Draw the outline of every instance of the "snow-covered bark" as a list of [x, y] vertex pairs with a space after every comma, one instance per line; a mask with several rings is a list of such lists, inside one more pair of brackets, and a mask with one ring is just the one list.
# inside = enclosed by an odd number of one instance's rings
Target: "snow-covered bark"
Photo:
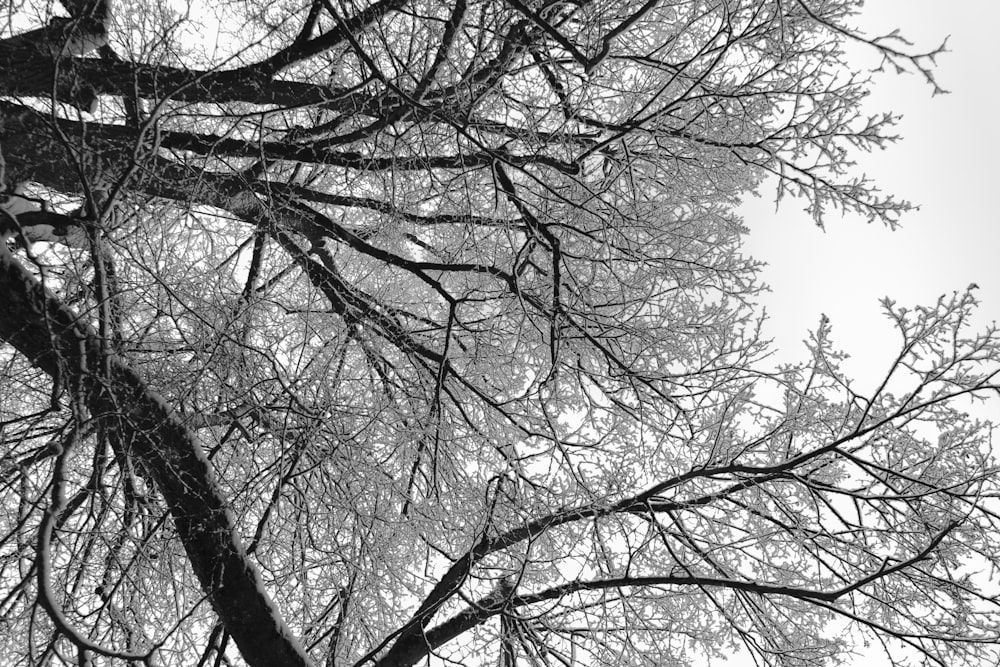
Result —
[[96, 333], [53, 297], [6, 249], [0, 249], [0, 336], [44, 372], [84, 394], [91, 414], [110, 423], [132, 437], [135, 457], [163, 494], [195, 575], [248, 664], [261, 667], [302, 667], [311, 663], [282, 620], [266, 591], [235, 529], [233, 516], [213, 475], [212, 469], [194, 435], [179, 422], [168, 404], [133, 371], [114, 357], [106, 358]]

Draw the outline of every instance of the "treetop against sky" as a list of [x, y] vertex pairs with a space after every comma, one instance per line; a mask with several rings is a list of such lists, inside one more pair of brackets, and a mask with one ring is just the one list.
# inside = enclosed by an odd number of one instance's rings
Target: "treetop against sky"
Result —
[[844, 0], [631, 2], [497, 0], [161, 4], [71, 0], [56, 4], [10, 3], [0, 48], [0, 144], [6, 200], [0, 208], [1, 503], [0, 524], [0, 655], [6, 665], [154, 665], [689, 664], [738, 651], [768, 665], [831, 664], [862, 640], [881, 642], [892, 657], [974, 666], [996, 658], [1000, 615], [985, 586], [995, 565], [997, 467], [990, 450], [991, 426], [966, 416], [965, 402], [998, 393], [998, 334], [968, 327], [976, 302], [969, 291], [917, 308], [885, 303], [901, 340], [882, 383], [862, 393], [844, 373], [826, 321], [810, 336], [806, 361], [774, 369], [760, 329], [758, 264], [740, 251], [745, 228], [733, 209], [766, 178], [820, 219], [847, 211], [891, 226], [908, 207], [849, 172], [852, 155], [890, 142], [896, 117], [860, 112], [869, 81], [846, 65], [844, 45], [860, 44], [934, 85], [933, 58], [894, 36], [874, 37], [853, 23], [859, 3]]

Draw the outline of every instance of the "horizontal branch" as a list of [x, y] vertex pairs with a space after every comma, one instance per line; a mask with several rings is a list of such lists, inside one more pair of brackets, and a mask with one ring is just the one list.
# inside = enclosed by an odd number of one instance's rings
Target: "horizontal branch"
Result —
[[[527, 606], [552, 600], [557, 600], [574, 593], [626, 588], [648, 588], [660, 586], [679, 586], [703, 588], [721, 588], [764, 596], [784, 596], [814, 602], [831, 603], [877, 580], [882, 579], [927, 559], [949, 533], [958, 526], [952, 522], [930, 540], [925, 548], [910, 558], [889, 566], [887, 560], [877, 571], [840, 588], [827, 591], [748, 580], [695, 576], [674, 576], [618, 577], [596, 580], [576, 580], [532, 594], [515, 595], [496, 590], [422, 635], [423, 652], [432, 651], [507, 609]], [[422, 654], [412, 660], [408, 659], [377, 663], [378, 667], [403, 667], [417, 663]]]
[[[353, 169], [381, 171], [390, 170], [450, 169], [465, 170], [485, 167], [497, 161], [517, 167], [536, 165], [546, 166], [568, 174], [578, 174], [581, 168], [578, 164], [561, 160], [546, 155], [528, 154], [516, 154], [500, 148], [474, 152], [456, 152], [450, 155], [423, 155], [404, 157], [393, 155], [374, 156], [354, 151], [336, 151], [319, 148], [310, 143], [303, 144], [235, 139], [216, 135], [168, 131], [161, 131], [156, 135], [160, 146], [167, 149], [184, 150], [204, 155], [274, 159], [320, 164]], [[120, 137], [127, 140], [134, 140], [138, 138], [134, 130], [119, 125], [102, 125], [98, 128], [88, 125], [110, 137]]]

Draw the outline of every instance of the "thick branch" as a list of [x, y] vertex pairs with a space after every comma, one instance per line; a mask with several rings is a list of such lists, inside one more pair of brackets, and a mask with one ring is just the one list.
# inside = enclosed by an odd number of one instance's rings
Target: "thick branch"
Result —
[[190, 152], [202, 155], [262, 158], [323, 164], [358, 170], [421, 170], [444, 169], [468, 170], [485, 167], [499, 160], [518, 167], [544, 166], [569, 174], [579, 173], [580, 165], [543, 155], [521, 155], [509, 153], [504, 149], [493, 149], [488, 152], [458, 152], [434, 156], [395, 157], [390, 155], [370, 156], [352, 151], [333, 151], [280, 142], [253, 142], [207, 134], [170, 131], [143, 134], [128, 126], [52, 118], [20, 105], [0, 101], [0, 113], [3, 117], [3, 143], [9, 181], [33, 180], [49, 183], [63, 192], [76, 192], [81, 188], [64, 179], [75, 177], [73, 170], [64, 170], [58, 184], [32, 174], [50, 165], [49, 172], [54, 177], [55, 162], [66, 166], [68, 156], [62, 150], [52, 150], [54, 140], [61, 136], [86, 138], [90, 150], [82, 159], [92, 165], [98, 158], [102, 164], [96, 166], [106, 182], [113, 182], [115, 172], [123, 172], [135, 158], [134, 147], [144, 144], [147, 153], [159, 148]]
[[[0, 337], [49, 375], [61, 378], [84, 388], [91, 412], [96, 416], [118, 414], [117, 425], [129, 431], [136, 456], [155, 481], [168, 505], [193, 569], [211, 603], [249, 665], [264, 667], [306, 667], [309, 659], [291, 635], [264, 589], [257, 571], [249, 561], [236, 530], [234, 519], [216, 482], [210, 466], [194, 436], [181, 425], [164, 399], [148, 388], [142, 378], [116, 358], [102, 359], [99, 336], [57, 300], [7, 252], [0, 248]], [[109, 368], [110, 377], [99, 377], [96, 369]]]
[[495, 591], [433, 628], [426, 631], [419, 639], [398, 643], [383, 660], [376, 662], [377, 667], [407, 667], [417, 663], [422, 657], [508, 608], [522, 607], [562, 598], [575, 593], [613, 589], [667, 586], [689, 586], [701, 588], [722, 588], [765, 596], [783, 596], [822, 603], [831, 603], [871, 583], [912, 567], [930, 557], [942, 541], [958, 524], [951, 523], [933, 537], [925, 547], [911, 557], [891, 565], [886, 561], [879, 570], [834, 590], [818, 590], [797, 586], [789, 586], [757, 581], [686, 575], [674, 576], [621, 577], [596, 580], [577, 580], [534, 593], [514, 595], [509, 591]]
[[[88, 58], [61, 58], [58, 64], [59, 82], [70, 82], [77, 87], [84, 86], [97, 94], [130, 97], [137, 96], [153, 100], [169, 99], [199, 103], [245, 102], [252, 104], [296, 107], [310, 105], [329, 105], [334, 108], [353, 111], [364, 105], [369, 96], [360, 96], [354, 88], [343, 88], [275, 79], [233, 70], [203, 71]], [[50, 56], [43, 56], [36, 52], [13, 52], [0, 41], [0, 90], [3, 94], [45, 97], [51, 95], [55, 65]], [[25, 76], [26, 67], [33, 76]]]
[[391, 12], [399, 9], [407, 4], [408, 0], [379, 0], [355, 15], [340, 21], [337, 27], [313, 39], [303, 42], [297, 40], [261, 63], [246, 68], [246, 72], [261, 73], [271, 76], [288, 66], [319, 54], [343, 42], [348, 34], [354, 35], [359, 34], [372, 24]]

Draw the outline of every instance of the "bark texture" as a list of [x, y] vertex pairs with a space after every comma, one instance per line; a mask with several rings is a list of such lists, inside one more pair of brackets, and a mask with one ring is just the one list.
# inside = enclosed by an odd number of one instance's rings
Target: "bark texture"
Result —
[[0, 336], [44, 372], [83, 393], [92, 417], [111, 420], [133, 440], [135, 457], [163, 494], [193, 569], [213, 607], [248, 663], [256, 667], [303, 667], [311, 663], [292, 636], [263, 588], [258, 572], [248, 558], [226, 502], [213, 477], [212, 470], [193, 434], [180, 424], [167, 405], [134, 371], [116, 358], [103, 356], [99, 336], [70, 310], [61, 304], [7, 251], [0, 248]]

